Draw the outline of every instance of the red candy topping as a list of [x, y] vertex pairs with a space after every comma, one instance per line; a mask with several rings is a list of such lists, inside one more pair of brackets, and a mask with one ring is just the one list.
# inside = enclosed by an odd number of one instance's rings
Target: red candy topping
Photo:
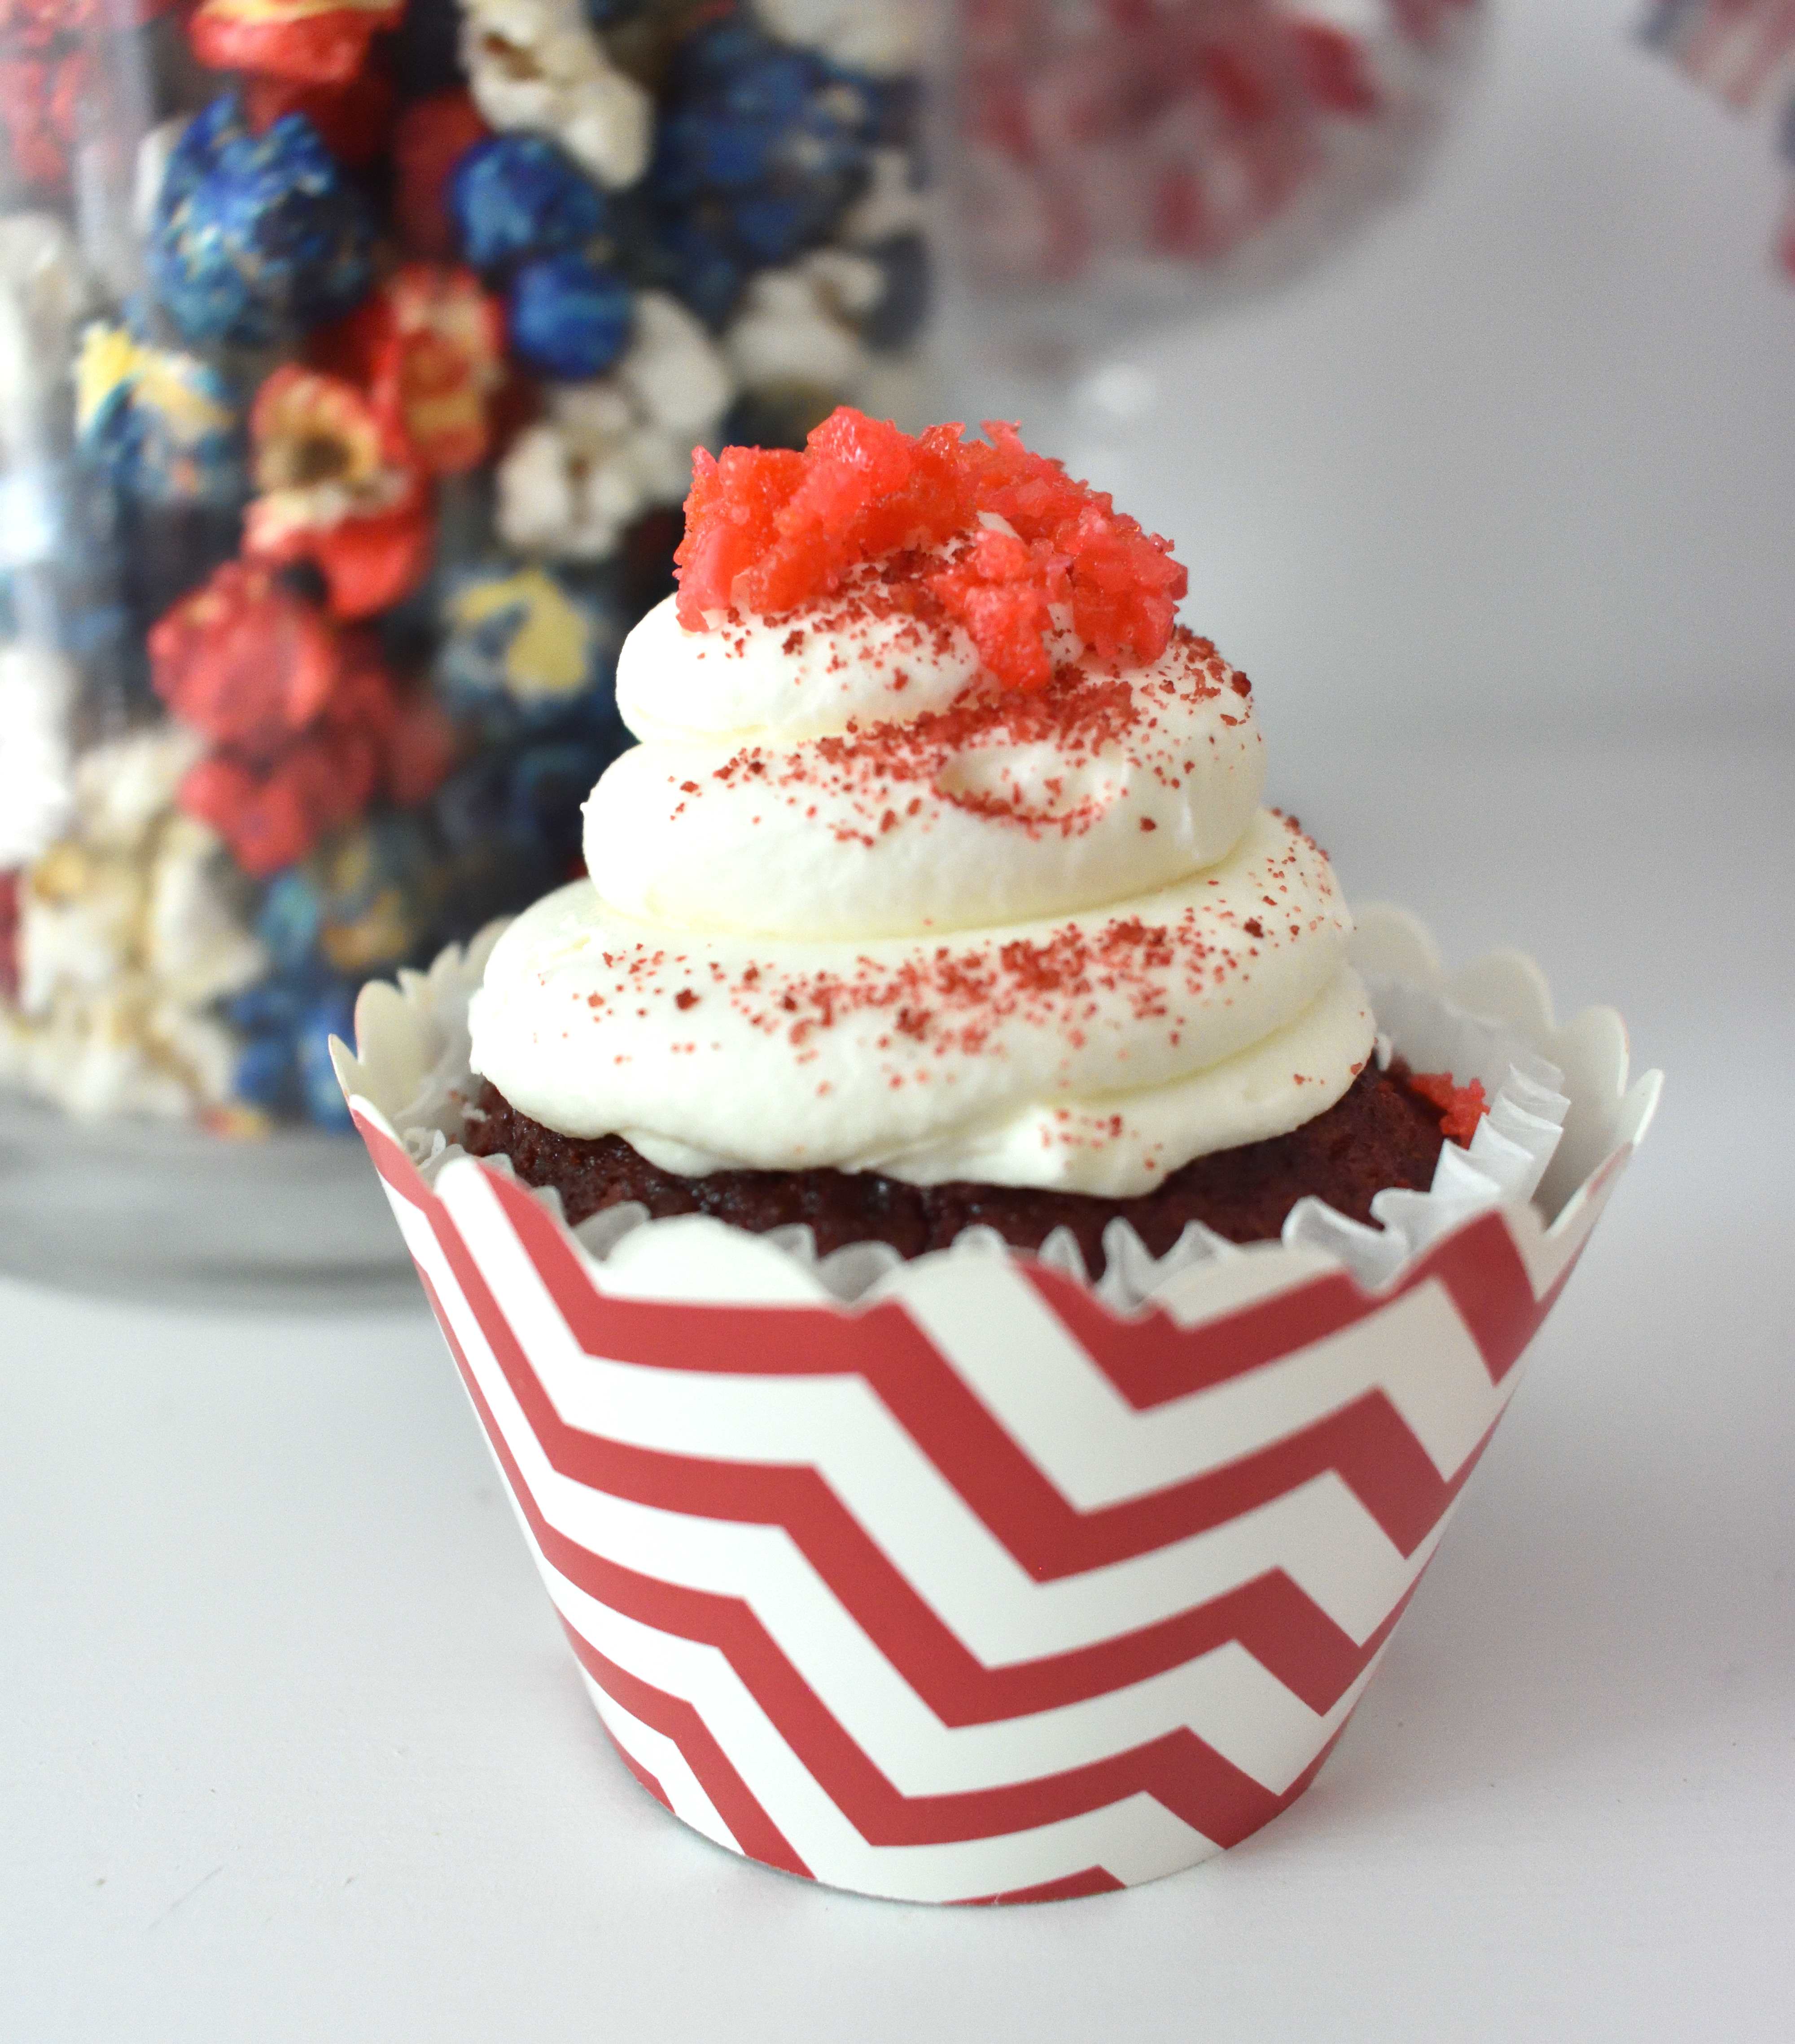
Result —
[[1479, 1120], [1487, 1111], [1487, 1103], [1482, 1082], [1474, 1078], [1468, 1085], [1459, 1087], [1449, 1073], [1420, 1074], [1405, 1074], [1404, 1081], [1409, 1090], [1441, 1111], [1441, 1132], [1447, 1140], [1466, 1146], [1474, 1135]]
[[[843, 406], [813, 431], [803, 452], [731, 447], [718, 459], [698, 449], [678, 563], [678, 615], [688, 630], [709, 629], [707, 613], [733, 609], [778, 617], [836, 594], [851, 570], [901, 550], [935, 550], [958, 538], [967, 542], [925, 582], [934, 601], [969, 632], [990, 674], [1006, 688], [1038, 691], [1051, 679], [1050, 605], [1069, 607], [1078, 636], [1103, 660], [1149, 663], [1164, 653], [1187, 579], [1165, 541], [1115, 509], [1110, 497], [1069, 477], [1060, 463], [1025, 449], [1013, 425], [986, 422], [990, 444], [963, 442], [958, 425], [936, 426], [916, 436]], [[1011, 530], [982, 528], [982, 513], [1001, 518]]]

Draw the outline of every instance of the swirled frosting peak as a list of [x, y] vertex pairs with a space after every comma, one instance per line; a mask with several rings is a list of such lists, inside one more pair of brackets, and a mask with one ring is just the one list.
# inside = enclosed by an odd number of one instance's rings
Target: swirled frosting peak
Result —
[[[754, 546], [709, 547], [729, 494], [696, 488], [681, 591], [636, 627], [619, 663], [618, 705], [640, 743], [607, 770], [586, 806], [586, 851], [591, 876], [536, 905], [500, 941], [472, 1013], [475, 1065], [522, 1111], [571, 1135], [620, 1133], [663, 1169], [873, 1169], [921, 1183], [962, 1178], [1125, 1196], [1145, 1191], [1193, 1155], [1286, 1132], [1333, 1104], [1370, 1055], [1374, 1024], [1343, 952], [1351, 924], [1324, 855], [1293, 822], [1259, 808], [1264, 766], [1249, 684], [1207, 641], [1157, 617], [1169, 551], [1013, 440], [999, 438], [1008, 511], [969, 497], [955, 529], [930, 534], [890, 496], [927, 494], [938, 444], [896, 436], [924, 455], [887, 492], [832, 482], [834, 540], [799, 578], [786, 540], [808, 529], [802, 473], [763, 518]], [[1094, 544], [1082, 557], [1054, 551], [1081, 492]], [[1137, 577], [1130, 590], [1077, 575], [1078, 558]], [[839, 467], [863, 444], [844, 432], [824, 451]], [[1016, 575], [987, 582], [994, 541]], [[692, 616], [694, 586], [726, 597]]]

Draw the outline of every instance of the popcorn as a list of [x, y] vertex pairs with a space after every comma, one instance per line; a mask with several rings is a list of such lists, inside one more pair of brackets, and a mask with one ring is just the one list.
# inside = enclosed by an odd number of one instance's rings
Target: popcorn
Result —
[[576, 717], [611, 714], [616, 655], [622, 636], [621, 623], [601, 594], [540, 566], [476, 570], [456, 580], [443, 607], [445, 635], [435, 667], [436, 686], [452, 709], [479, 718], [490, 738], [504, 740]]
[[258, 494], [244, 517], [245, 555], [274, 562], [313, 561], [325, 578], [331, 613], [340, 620], [367, 617], [397, 602], [421, 583], [429, 567], [432, 528], [428, 497], [397, 429], [356, 386], [342, 378], [288, 365], [275, 371], [265, 382], [249, 417]]
[[395, 99], [391, 83], [382, 71], [367, 68], [343, 83], [308, 83], [275, 77], [250, 77], [244, 84], [244, 111], [252, 133], [259, 136], [287, 113], [302, 113], [309, 120], [332, 155], [344, 166], [359, 169], [375, 160], [386, 148]]
[[203, 1009], [251, 984], [267, 970], [267, 955], [244, 925], [241, 881], [231, 872], [217, 836], [172, 809], [175, 786], [193, 757], [194, 736], [175, 728], [144, 732], [94, 748], [80, 761], [71, 830], [27, 868], [18, 888], [17, 1015], [0, 1015], [0, 1074], [79, 1114], [143, 1112], [177, 1117], [225, 1098], [236, 1052], [233, 1035]]
[[317, 610], [284, 588], [267, 567], [233, 562], [220, 568], [203, 587], [167, 612], [149, 634], [148, 647], [155, 690], [178, 716], [209, 739], [256, 759], [270, 759], [321, 715], [338, 681], [341, 654], [336, 635]]
[[409, 252], [419, 257], [446, 259], [455, 254], [457, 229], [449, 209], [450, 180], [458, 163], [491, 133], [466, 90], [458, 87], [407, 103], [398, 116], [392, 136], [392, 155], [396, 183], [393, 200], [393, 220]]
[[396, 28], [405, 10], [404, 0], [340, 0], [320, 6], [317, 0], [205, 0], [187, 23], [189, 41], [198, 61], [213, 70], [242, 71], [313, 85], [346, 85], [363, 71], [373, 35]]
[[571, 381], [598, 376], [613, 364], [628, 342], [633, 321], [633, 293], [621, 277], [581, 253], [569, 250], [534, 259], [520, 267], [512, 282], [507, 304], [509, 331], [513, 351], [525, 364], [550, 377]]
[[192, 816], [175, 813], [162, 825], [150, 870], [142, 933], [146, 967], [172, 1003], [182, 1009], [195, 1009], [250, 986], [267, 970], [267, 955], [242, 924], [241, 891], [228, 873], [222, 840], [214, 832]]
[[225, 838], [237, 864], [253, 878], [265, 878], [306, 855], [327, 832], [359, 816], [373, 796], [379, 778], [379, 752], [367, 731], [325, 725], [295, 739], [270, 763], [221, 752], [209, 755], [193, 768], [182, 785], [180, 800], [185, 811], [212, 825]]
[[604, 196], [559, 144], [539, 135], [506, 135], [477, 143], [458, 161], [449, 182], [448, 200], [466, 260], [480, 271], [508, 273], [520, 262], [557, 250], [580, 248], [602, 232], [609, 207]]
[[135, 856], [144, 851], [155, 831], [172, 810], [181, 782], [204, 748], [201, 735], [176, 723], [149, 728], [93, 748], [79, 759], [75, 773], [75, 796], [80, 837], [85, 843], [121, 856]]
[[0, 873], [21, 865], [42, 851], [66, 825], [75, 805], [74, 767], [69, 727], [77, 677], [64, 657], [40, 645], [17, 641], [0, 648]]
[[123, 326], [99, 321], [86, 329], [75, 364], [76, 428], [80, 451], [129, 495], [149, 502], [204, 504], [234, 509], [247, 494], [241, 402], [217, 368], [191, 354], [142, 344]]
[[[729, 369], [702, 326], [675, 299], [660, 291], [644, 291], [636, 300], [635, 339], [615, 371], [614, 379], [644, 421], [691, 444], [713, 437], [733, 390]], [[690, 444], [682, 451], [682, 466], [688, 482]]]
[[866, 348], [850, 322], [852, 316], [871, 309], [883, 285], [877, 264], [844, 250], [820, 252], [792, 268], [766, 271], [751, 279], [740, 312], [725, 333], [725, 353], [740, 385], [750, 390], [794, 386], [852, 394], [867, 367]]
[[472, 273], [463, 269], [409, 263], [389, 277], [375, 304], [371, 344], [374, 402], [382, 416], [394, 421], [411, 455], [428, 474], [465, 473], [483, 462], [489, 446], [488, 398], [505, 381], [503, 317], [497, 303], [482, 292]]
[[75, 238], [67, 225], [51, 213], [21, 212], [0, 217], [0, 467], [12, 467], [41, 455], [48, 412], [64, 375], [75, 328], [86, 309], [90, 293]]
[[870, 6], [863, 0], [757, 0], [757, 11], [771, 33], [782, 41], [817, 48], [835, 66], [877, 75], [890, 75], [916, 70], [923, 54], [921, 12], [915, 0], [879, 0]]
[[555, 136], [602, 185], [614, 190], [634, 183], [648, 166], [653, 122], [653, 106], [641, 86], [613, 66], [599, 40], [571, 0], [466, 0], [461, 46], [474, 102], [495, 129], [529, 131]]
[[267, 344], [340, 316], [363, 298], [372, 281], [373, 225], [365, 199], [344, 178], [309, 120], [298, 113], [285, 115], [259, 138], [248, 134], [236, 99], [227, 94], [194, 117], [170, 154], [157, 195], [147, 263], [155, 293], [188, 340], [251, 347]]
[[666, 294], [645, 292], [639, 302], [636, 339], [609, 378], [552, 388], [548, 419], [521, 433], [498, 470], [498, 524], [502, 537], [521, 551], [569, 559], [600, 560], [616, 552], [626, 528], [648, 509], [682, 501], [690, 480], [691, 448], [714, 436], [732, 386], [723, 359], [696, 321]]

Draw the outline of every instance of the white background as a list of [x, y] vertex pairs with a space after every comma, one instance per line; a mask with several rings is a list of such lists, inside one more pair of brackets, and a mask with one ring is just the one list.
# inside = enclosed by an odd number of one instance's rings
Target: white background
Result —
[[838, 1897], [742, 1865], [683, 1831], [637, 1788], [602, 1739], [432, 1324], [414, 1316], [318, 1323], [163, 1316], [0, 1289], [0, 2034], [10, 2039], [855, 2038], [1778, 2038], [1795, 2037], [1795, 1293], [1789, 1215], [1795, 920], [1789, 843], [1795, 528], [1795, 302], [1762, 261], [1781, 190], [1766, 144], [1622, 39], [1628, 6], [1506, 0], [1486, 82], [1426, 195], [1298, 291], [1141, 353], [1171, 394], [1136, 501], [1193, 565], [1190, 617], [1255, 675], [1280, 795], [1323, 836], [1354, 892], [1402, 897], [1429, 916], [1454, 957], [1520, 940], [1545, 963], [1565, 1007], [1612, 1000], [1670, 1082], [1661, 1123], [1620, 1191], [1364, 1704], [1316, 1786], [1286, 1816], [1225, 1858], [1134, 1894], [1030, 1911], [934, 1912]]

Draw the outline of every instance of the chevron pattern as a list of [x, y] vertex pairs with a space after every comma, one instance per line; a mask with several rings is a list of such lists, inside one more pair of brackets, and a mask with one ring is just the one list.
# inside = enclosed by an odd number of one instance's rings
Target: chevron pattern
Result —
[[1176, 1281], [1161, 1308], [1123, 1319], [1060, 1274], [1025, 1262], [950, 1257], [907, 1267], [894, 1295], [864, 1308], [673, 1304], [606, 1297], [574, 1239], [518, 1184], [468, 1159], [449, 1164], [429, 1191], [379, 1116], [357, 1100], [360, 1126], [603, 1723], [641, 1785], [705, 1836], [784, 1870], [867, 1893], [932, 1901], [1017, 1900], [1091, 1893], [1173, 1872], [1249, 1835], [1285, 1808], [1313, 1777], [1357, 1702], [1516, 1384], [1520, 1355], [1569, 1274], [1629, 1152], [1617, 1150], [1549, 1232], [1530, 1208], [1485, 1213], [1440, 1240], [1393, 1290], [1371, 1297], [1322, 1259], [1272, 1246]]

